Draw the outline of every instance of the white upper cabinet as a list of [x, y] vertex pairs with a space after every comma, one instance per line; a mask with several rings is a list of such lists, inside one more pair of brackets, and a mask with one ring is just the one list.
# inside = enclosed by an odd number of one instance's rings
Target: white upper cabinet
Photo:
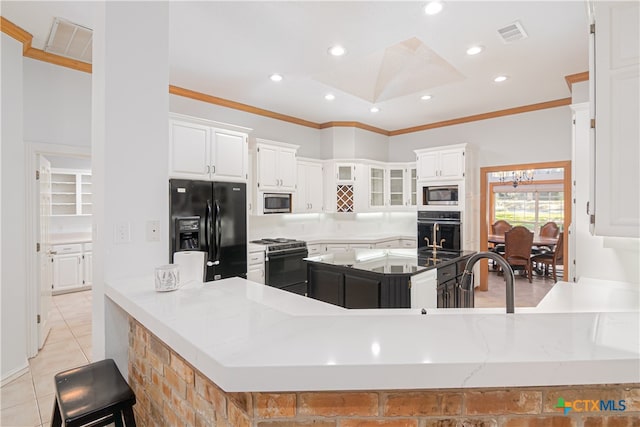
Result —
[[367, 178], [368, 180], [368, 166], [348, 160], [332, 160], [325, 165], [325, 174], [324, 189], [325, 196], [324, 211], [329, 212], [349, 213], [352, 212], [362, 212], [367, 210], [368, 203], [367, 199], [368, 191]]
[[384, 207], [388, 204], [387, 195], [387, 187], [385, 179], [387, 172], [384, 166], [369, 166], [369, 208], [372, 209]]
[[319, 213], [323, 211], [323, 166], [321, 162], [308, 160], [299, 160], [297, 164], [297, 191], [295, 197], [295, 202], [294, 207], [296, 213]]
[[[205, 120], [178, 115], [172, 115], [169, 121], [170, 143], [169, 165], [170, 177], [191, 179], [225, 181], [246, 182], [248, 167], [248, 133], [249, 129], [235, 127]], [[228, 129], [220, 126], [230, 127]]]
[[297, 170], [296, 153], [299, 146], [271, 141], [257, 139], [256, 150], [257, 176], [257, 187], [259, 191], [293, 192], [296, 190]]
[[421, 181], [430, 180], [449, 180], [464, 179], [465, 175], [465, 144], [442, 148], [414, 150], [417, 156], [417, 180]]
[[596, 1], [591, 3], [595, 27], [590, 52], [590, 73], [592, 116], [592, 151], [593, 159], [592, 163], [594, 182], [592, 186], [589, 209], [593, 234], [604, 236], [640, 237], [640, 193], [637, 188], [640, 181], [640, 169], [637, 162], [640, 157], [640, 129], [638, 125], [640, 114], [640, 2], [614, 2]]

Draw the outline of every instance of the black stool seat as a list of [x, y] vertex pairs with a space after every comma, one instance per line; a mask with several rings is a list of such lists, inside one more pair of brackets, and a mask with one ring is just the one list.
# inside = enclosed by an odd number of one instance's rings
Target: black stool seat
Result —
[[107, 359], [55, 374], [54, 378], [55, 388], [55, 396], [51, 427], [58, 427], [63, 425], [71, 427], [89, 424], [93, 426], [102, 426], [115, 422], [116, 426], [135, 426], [135, 422], [132, 408], [136, 401], [135, 395], [120, 373], [113, 359]]

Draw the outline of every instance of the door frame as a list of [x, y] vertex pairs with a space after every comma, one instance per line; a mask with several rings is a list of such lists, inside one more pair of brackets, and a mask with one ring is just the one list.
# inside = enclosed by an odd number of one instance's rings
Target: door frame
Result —
[[36, 244], [39, 240], [38, 220], [39, 210], [39, 204], [37, 188], [38, 183], [35, 178], [35, 172], [37, 168], [37, 155], [56, 156], [87, 159], [91, 157], [91, 148], [87, 146], [77, 146], [32, 142], [27, 142], [25, 146], [26, 153], [25, 157], [26, 163], [25, 173], [26, 191], [26, 204], [25, 208], [26, 220], [26, 230], [25, 230], [27, 246], [26, 257], [26, 302], [27, 336], [27, 358], [35, 357], [38, 352], [38, 326], [36, 320], [40, 305], [40, 273]]
[[[563, 270], [566, 277], [569, 271], [568, 243], [572, 216], [572, 209], [571, 160], [565, 161], [543, 162], [536, 163], [504, 165], [485, 167], [480, 167], [480, 210], [479, 214], [480, 236], [480, 245], [479, 249], [482, 253], [488, 251], [488, 235], [490, 206], [489, 205], [489, 194], [488, 174], [496, 172], [506, 172], [516, 170], [523, 170], [557, 168], [563, 168], [564, 213], [564, 229], [563, 263]], [[488, 260], [484, 259], [481, 261], [479, 285], [477, 289], [481, 291], [488, 291]], [[565, 276], [562, 280], [566, 280]]]

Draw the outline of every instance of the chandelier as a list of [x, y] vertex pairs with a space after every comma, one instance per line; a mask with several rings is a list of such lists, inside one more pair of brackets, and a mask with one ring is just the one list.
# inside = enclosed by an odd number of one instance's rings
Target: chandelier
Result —
[[515, 189], [521, 182], [529, 182], [533, 181], [534, 175], [533, 170], [527, 170], [525, 171], [521, 171], [501, 172], [499, 178], [501, 183], [507, 182], [511, 182]]

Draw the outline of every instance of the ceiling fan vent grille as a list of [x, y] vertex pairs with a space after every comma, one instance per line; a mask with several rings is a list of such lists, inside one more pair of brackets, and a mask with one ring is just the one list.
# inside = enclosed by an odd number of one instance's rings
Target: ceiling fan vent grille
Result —
[[92, 30], [83, 26], [68, 21], [60, 18], [54, 18], [54, 22], [46, 45], [44, 50], [50, 53], [89, 63], [92, 63]]
[[499, 34], [504, 43], [510, 43], [527, 38], [528, 36], [520, 22], [518, 21], [497, 30]]

